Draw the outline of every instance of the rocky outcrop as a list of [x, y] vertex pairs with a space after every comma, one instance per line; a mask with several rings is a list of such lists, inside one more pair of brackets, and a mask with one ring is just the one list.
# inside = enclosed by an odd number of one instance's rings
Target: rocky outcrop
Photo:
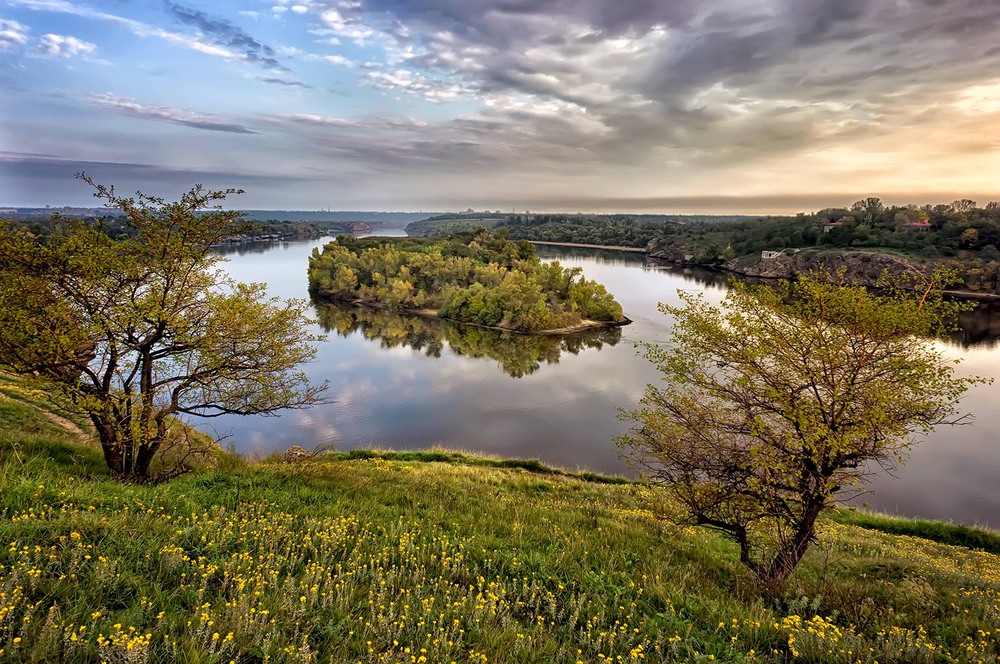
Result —
[[682, 240], [664, 237], [665, 238], [656, 238], [650, 241], [647, 246], [646, 251], [648, 257], [672, 263], [693, 265], [702, 264], [697, 260], [692, 250], [687, 247]]
[[656, 238], [647, 245], [647, 257], [679, 265], [695, 265], [724, 271], [756, 279], [786, 279], [802, 273], [817, 272], [839, 275], [842, 271], [844, 283], [873, 286], [885, 271], [893, 276], [918, 275], [928, 273], [930, 266], [892, 254], [874, 251], [802, 250], [787, 250], [776, 257], [764, 258], [758, 256], [738, 258], [721, 263], [716, 260], [707, 260], [694, 249], [685, 245], [684, 240], [671, 238]]
[[282, 456], [283, 460], [287, 463], [295, 463], [307, 460], [314, 456], [312, 453], [297, 445], [293, 445], [286, 450]]
[[875, 252], [800, 251], [765, 259], [737, 259], [729, 261], [720, 266], [724, 270], [752, 278], [777, 279], [790, 278], [798, 274], [816, 272], [838, 275], [842, 274], [844, 283], [873, 287], [885, 272], [894, 277], [917, 276], [923, 274], [925, 270], [919, 263], [891, 254]]

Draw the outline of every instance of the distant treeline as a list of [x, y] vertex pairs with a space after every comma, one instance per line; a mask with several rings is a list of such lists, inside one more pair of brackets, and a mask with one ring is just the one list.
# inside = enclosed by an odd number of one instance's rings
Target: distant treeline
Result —
[[512, 240], [531, 240], [638, 247], [644, 247], [653, 239], [662, 236], [675, 226], [700, 225], [708, 227], [755, 219], [749, 216], [614, 214], [610, 215], [554, 214], [509, 214], [474, 213], [441, 215], [406, 225], [407, 234], [421, 236], [445, 236], [458, 232], [465, 232], [479, 228], [505, 229]]
[[975, 201], [964, 199], [948, 204], [917, 206], [886, 206], [876, 197], [859, 200], [847, 208], [828, 208], [815, 213], [784, 217], [771, 217], [754, 221], [711, 226], [697, 224], [670, 227], [647, 247], [652, 255], [684, 263], [717, 266], [736, 258], [739, 264], [761, 260], [762, 252], [804, 248], [816, 252], [834, 251], [846, 256], [861, 252], [893, 254], [930, 267], [942, 266], [954, 269], [960, 280], [954, 287], [975, 292], [1000, 293], [1000, 204], [993, 202], [981, 207]]
[[985, 252], [982, 257], [991, 260], [1000, 259], [1000, 204], [994, 201], [980, 208], [975, 201], [965, 199], [948, 204], [917, 206], [885, 206], [880, 199], [872, 197], [858, 201], [848, 208], [828, 208], [812, 214], [800, 214], [794, 217], [774, 217], [752, 222], [735, 224], [724, 229], [701, 229], [705, 240], [712, 242], [723, 252], [727, 246], [735, 256], [755, 254], [765, 250], [815, 247], [889, 249], [918, 258], [956, 257], [962, 252]]
[[529, 243], [509, 241], [505, 233], [481, 230], [477, 233], [445, 239], [413, 238], [355, 238], [343, 236], [320, 251], [314, 249], [309, 266], [310, 288], [314, 295], [335, 300], [352, 301], [400, 311], [432, 312], [443, 318], [469, 323], [519, 331], [545, 331], [577, 326], [585, 319], [613, 324], [625, 322], [621, 307], [601, 284], [582, 278], [580, 268], [563, 268], [558, 262], [542, 263]]
[[948, 204], [930, 205], [886, 206], [879, 198], [869, 197], [844, 208], [832, 208], [791, 216], [623, 215], [514, 214], [480, 213], [436, 216], [407, 226], [408, 234], [439, 236], [480, 227], [506, 229], [511, 239], [518, 239], [641, 247], [656, 239], [667, 239], [681, 246], [701, 263], [721, 262], [736, 257], [759, 255], [762, 251], [814, 247], [888, 249], [917, 258], [970, 257], [965, 252], [982, 253], [981, 257], [990, 260], [1000, 259], [1000, 203], [992, 202], [980, 208], [975, 201], [964, 199]]
[[331, 222], [350, 222], [357, 221], [369, 223], [397, 226], [426, 218], [429, 214], [425, 212], [348, 211], [338, 210], [245, 210], [244, 218], [250, 220], [284, 221]]
[[[229, 241], [234, 243], [267, 240], [281, 240], [314, 238], [345, 233], [369, 232], [373, 229], [370, 223], [356, 221], [286, 221], [271, 219], [257, 221], [246, 219], [232, 225]], [[8, 219], [4, 222], [28, 231], [44, 242], [50, 236], [72, 223], [83, 223], [100, 229], [112, 238], [119, 239], [134, 237], [137, 233], [136, 229], [127, 223], [127, 217], [115, 215], [109, 216], [82, 216], [72, 217], [56, 214], [45, 218], [32, 217]]]

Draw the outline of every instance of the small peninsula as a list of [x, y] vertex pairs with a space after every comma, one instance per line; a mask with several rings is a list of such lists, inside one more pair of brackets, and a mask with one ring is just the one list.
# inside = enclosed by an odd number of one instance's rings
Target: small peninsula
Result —
[[445, 238], [355, 238], [343, 235], [311, 255], [309, 266], [310, 291], [314, 298], [340, 301], [522, 333], [563, 334], [594, 327], [630, 324], [614, 297], [599, 283], [582, 277], [580, 268], [565, 268], [557, 262], [542, 262], [528, 242], [511, 242], [505, 232], [482, 231]]

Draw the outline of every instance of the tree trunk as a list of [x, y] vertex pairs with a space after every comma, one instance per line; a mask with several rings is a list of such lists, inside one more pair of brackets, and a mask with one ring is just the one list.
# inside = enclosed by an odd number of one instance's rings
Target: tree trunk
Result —
[[142, 444], [136, 450], [136, 445], [130, 440], [123, 441], [119, 436], [114, 426], [93, 415], [91, 419], [98, 434], [104, 458], [108, 468], [114, 478], [121, 481], [139, 483], [148, 481], [150, 465], [160, 444]]
[[148, 481], [151, 462], [155, 456], [159, 443], [146, 443], [139, 448], [134, 467], [134, 476], [136, 481]]
[[97, 416], [92, 415], [91, 418], [97, 432], [106, 464], [112, 475], [117, 479], [124, 477], [125, 472], [124, 463], [124, 458], [121, 447], [118, 443], [114, 428]]
[[758, 585], [772, 592], [780, 591], [795, 568], [802, 559], [814, 538], [816, 520], [822, 511], [825, 504], [825, 498], [816, 498], [807, 502], [801, 518], [791, 539], [775, 556], [770, 564], [760, 565], [754, 569]]

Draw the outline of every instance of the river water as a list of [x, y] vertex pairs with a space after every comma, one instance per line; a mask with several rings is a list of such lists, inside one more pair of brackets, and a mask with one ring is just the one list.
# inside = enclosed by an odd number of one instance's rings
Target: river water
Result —
[[[600, 250], [538, 247], [539, 256], [582, 268], [586, 277], [605, 284], [634, 322], [624, 328], [561, 339], [528, 338], [409, 317], [377, 315], [353, 308], [325, 306], [313, 311], [327, 337], [307, 372], [313, 380], [330, 382], [330, 404], [272, 417], [222, 417], [198, 425], [246, 454], [263, 455], [297, 445], [310, 449], [322, 446], [341, 450], [363, 447], [419, 449], [435, 446], [516, 457], [536, 457], [551, 465], [616, 474], [632, 474], [618, 456], [612, 439], [629, 427], [616, 417], [618, 408], [636, 405], [647, 383], [657, 381], [660, 375], [636, 351], [635, 342], [665, 340], [671, 320], [656, 309], [659, 302], [677, 303], [677, 289], [704, 292], [712, 302], [723, 298], [726, 279], [715, 273], [649, 265], [644, 255]], [[865, 501], [882, 512], [1000, 526], [1000, 389], [985, 384], [972, 389], [961, 405], [976, 418], [973, 425], [941, 428], [919, 443], [904, 466], [874, 478]], [[227, 254], [226, 270], [239, 281], [265, 281], [274, 296], [308, 298], [307, 267], [309, 252], [327, 239], [242, 248]], [[1000, 378], [1000, 349], [996, 348], [1000, 317], [995, 310], [985, 309], [964, 321], [965, 333], [942, 345], [948, 356], [963, 360], [959, 372]]]

